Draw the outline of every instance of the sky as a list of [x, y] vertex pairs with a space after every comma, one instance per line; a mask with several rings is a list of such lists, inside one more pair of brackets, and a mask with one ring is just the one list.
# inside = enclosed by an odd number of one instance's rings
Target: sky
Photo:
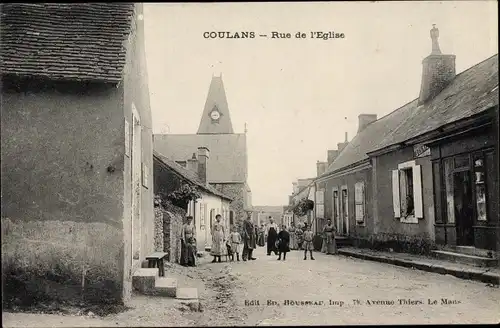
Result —
[[[419, 96], [423, 61], [431, 50], [430, 30], [435, 23], [440, 32], [439, 43], [443, 53], [456, 55], [457, 74], [498, 52], [498, 11], [496, 1], [392, 2], [255, 3], [144, 3], [146, 50], [154, 133], [195, 134], [198, 128], [212, 75], [222, 74], [235, 133], [242, 133], [247, 123], [248, 182], [252, 190], [253, 205], [286, 205], [292, 190], [292, 182], [299, 178], [316, 177], [316, 161], [326, 161], [327, 151], [344, 141], [346, 131], [350, 140], [356, 135], [359, 114], [376, 114], [380, 118]], [[258, 36], [253, 39], [205, 39], [202, 33], [211, 31], [253, 32]], [[311, 31], [332, 31], [346, 35], [344, 39], [294, 39], [297, 31], [309, 35]], [[292, 34], [292, 39], [260, 38], [259, 34], [270, 35], [272, 31]]]

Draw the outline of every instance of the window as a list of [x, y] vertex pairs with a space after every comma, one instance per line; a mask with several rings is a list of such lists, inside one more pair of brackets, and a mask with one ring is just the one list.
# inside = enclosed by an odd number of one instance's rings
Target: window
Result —
[[446, 223], [454, 223], [455, 221], [454, 199], [453, 180], [453, 174], [454, 164], [452, 158], [449, 158], [443, 161], [444, 169], [444, 185], [445, 189], [446, 207]]
[[233, 225], [234, 223], [234, 211], [230, 210], [229, 215], [230, 225]]
[[[486, 154], [486, 157], [481, 153], [474, 155], [474, 172], [475, 180], [474, 178], [475, 190], [476, 212], [478, 221], [487, 221], [487, 192], [485, 174], [488, 170], [486, 170], [486, 164], [492, 164], [492, 153]], [[485, 158], [486, 160], [487, 163], [485, 163]]]
[[398, 169], [392, 171], [393, 204], [394, 214], [395, 218], [399, 218], [402, 223], [418, 223], [418, 219], [423, 217], [422, 187], [421, 172], [421, 165], [416, 165], [415, 160], [397, 165]]
[[355, 206], [356, 222], [359, 224], [363, 224], [365, 220], [365, 186], [364, 182], [359, 182], [355, 184]]
[[204, 226], [205, 225], [206, 209], [206, 204], [202, 203], [200, 203], [200, 226]]
[[319, 218], [324, 218], [324, 190], [320, 190], [316, 191], [316, 217]]
[[338, 189], [334, 189], [333, 192], [333, 204], [332, 213], [334, 221], [335, 223], [336, 221], [337, 230], [339, 227], [339, 221], [338, 223], [339, 217], [339, 200]]
[[210, 212], [210, 229], [212, 229], [214, 221], [215, 221], [215, 209], [211, 209]]

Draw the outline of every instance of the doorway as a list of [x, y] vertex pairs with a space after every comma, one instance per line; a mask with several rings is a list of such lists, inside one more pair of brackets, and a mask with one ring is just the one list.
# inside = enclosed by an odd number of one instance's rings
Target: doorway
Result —
[[471, 174], [469, 170], [464, 170], [453, 173], [454, 207], [457, 235], [457, 245], [464, 246], [472, 246], [474, 242], [473, 215], [472, 179], [471, 178]]
[[131, 210], [132, 240], [131, 244], [132, 250], [132, 265], [136, 264], [140, 260], [141, 246], [141, 232], [142, 224], [141, 209], [142, 159], [142, 149], [141, 136], [142, 132], [140, 116], [133, 104], [132, 106], [132, 132], [131, 139], [132, 143], [131, 152], [131, 198], [132, 196], [131, 205], [132, 203]]
[[349, 232], [348, 208], [348, 191], [346, 187], [341, 189], [341, 203], [342, 215], [341, 222], [342, 220], [341, 229], [341, 234], [345, 236], [347, 236]]
[[337, 232], [340, 233], [341, 231], [341, 224], [339, 212], [339, 201], [338, 190], [333, 190], [333, 215], [336, 228]]

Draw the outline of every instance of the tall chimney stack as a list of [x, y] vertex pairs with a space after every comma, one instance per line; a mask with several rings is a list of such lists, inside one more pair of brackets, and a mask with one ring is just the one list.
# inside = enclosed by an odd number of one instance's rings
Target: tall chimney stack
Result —
[[446, 55], [442, 54], [438, 43], [439, 31], [433, 23], [433, 27], [430, 31], [430, 35], [432, 42], [432, 49], [431, 54], [424, 59], [422, 63], [423, 67], [421, 87], [418, 103], [419, 106], [432, 99], [451, 83], [456, 76], [455, 55]]
[[370, 124], [376, 121], [377, 119], [377, 115], [375, 114], [360, 114], [358, 117], [358, 128], [357, 133], [359, 133], [363, 130]]
[[198, 147], [198, 167], [197, 172], [198, 170], [198, 176], [201, 181], [206, 184], [207, 182], [207, 170], [209, 155], [210, 153], [208, 148], [204, 147]]
[[317, 161], [316, 165], [317, 167], [317, 177], [321, 176], [326, 170], [328, 165], [328, 163], [326, 162]]
[[198, 161], [196, 155], [196, 153], [193, 153], [192, 158], [188, 159], [187, 162], [186, 168], [191, 171], [197, 173], [198, 173]]
[[328, 150], [327, 153], [327, 163], [328, 167], [337, 157], [339, 153], [339, 151], [337, 150]]

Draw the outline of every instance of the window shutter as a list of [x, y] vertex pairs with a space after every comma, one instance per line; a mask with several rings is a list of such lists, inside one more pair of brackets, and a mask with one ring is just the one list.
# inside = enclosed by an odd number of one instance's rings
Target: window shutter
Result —
[[364, 206], [365, 200], [365, 186], [363, 182], [361, 185], [361, 197], [360, 201]]
[[400, 203], [399, 182], [399, 170], [393, 170], [392, 173], [392, 186], [393, 200], [393, 204], [394, 214], [395, 218], [400, 218], [401, 214]]
[[415, 217], [420, 218], [424, 218], [423, 211], [422, 186], [421, 169], [421, 165], [415, 165], [412, 170], [413, 174], [413, 187], [414, 201]]

